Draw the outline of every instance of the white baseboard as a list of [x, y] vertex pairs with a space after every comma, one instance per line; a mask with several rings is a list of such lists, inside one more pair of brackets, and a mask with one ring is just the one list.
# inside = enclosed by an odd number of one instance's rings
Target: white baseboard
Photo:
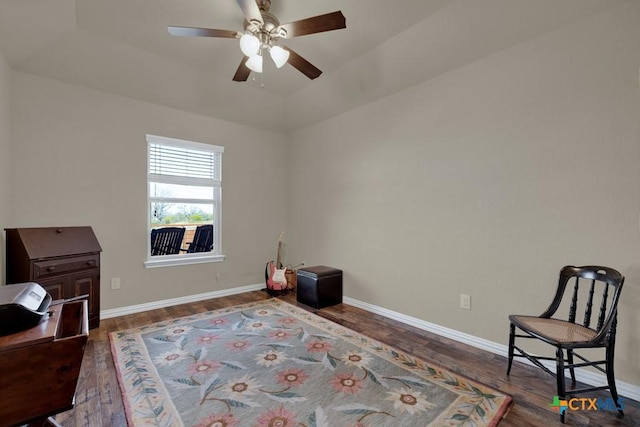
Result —
[[[505, 357], [505, 363], [508, 352], [508, 346], [487, 340], [452, 329], [428, 322], [348, 297], [344, 297], [342, 302], [362, 309], [403, 323], [474, 347], [483, 350]], [[597, 386], [608, 383], [605, 375], [583, 370], [579, 370], [575, 372], [577, 380], [586, 384]], [[619, 395], [633, 400], [640, 401], [640, 386], [618, 380], [616, 380], [616, 386]], [[552, 371], [555, 371], [555, 364], [552, 362], [542, 363]], [[517, 361], [532, 365], [527, 359], [520, 359]], [[505, 324], [505, 335], [508, 331], [508, 325]]]
[[104, 319], [143, 312], [155, 309], [183, 304], [232, 295], [259, 290], [266, 288], [264, 284], [255, 284], [223, 290], [169, 299], [147, 303], [134, 305], [113, 309], [102, 310], [100, 313], [100, 319]]
[[[362, 309], [441, 336], [502, 356], [507, 357], [508, 346], [494, 342], [432, 323], [348, 297], [344, 297], [342, 302]], [[264, 289], [265, 284], [255, 284], [223, 290], [135, 305], [119, 308], [100, 311], [100, 318], [104, 319], [131, 314], [177, 305]], [[616, 383], [619, 395], [635, 400], [640, 402], [640, 386], [617, 380]], [[582, 370], [585, 372], [576, 372], [577, 380], [590, 385], [597, 385], [606, 384], [606, 376]], [[553, 371], [556, 366], [549, 362], [546, 366]], [[524, 363], [531, 364], [526, 360], [518, 360]]]

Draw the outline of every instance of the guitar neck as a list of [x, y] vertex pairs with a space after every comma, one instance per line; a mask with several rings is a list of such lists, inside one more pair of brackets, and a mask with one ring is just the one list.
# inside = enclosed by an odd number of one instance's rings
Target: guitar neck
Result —
[[278, 244], [277, 257], [276, 264], [276, 268], [280, 269], [281, 267], [281, 255], [282, 241], [279, 241]]

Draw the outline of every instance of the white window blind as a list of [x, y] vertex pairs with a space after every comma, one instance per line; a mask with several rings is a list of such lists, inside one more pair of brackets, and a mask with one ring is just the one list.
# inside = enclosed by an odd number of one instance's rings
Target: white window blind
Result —
[[222, 178], [221, 170], [223, 147], [148, 135], [149, 147], [149, 171], [150, 179], [165, 182], [189, 182], [196, 183], [200, 180], [219, 186]]

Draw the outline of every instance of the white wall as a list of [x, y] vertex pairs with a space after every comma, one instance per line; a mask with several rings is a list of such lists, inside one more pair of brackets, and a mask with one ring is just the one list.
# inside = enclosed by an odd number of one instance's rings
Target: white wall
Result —
[[0, 51], [0, 285], [4, 284], [5, 278], [4, 270], [5, 260], [5, 252], [4, 229], [8, 224], [9, 220], [10, 206], [10, 192], [11, 188], [10, 184], [11, 158], [10, 109], [10, 91], [11, 73], [8, 64]]
[[[286, 135], [260, 130], [194, 114], [129, 99], [26, 74], [14, 72], [12, 91], [13, 197], [11, 205], [11, 227], [85, 225], [92, 226], [103, 249], [102, 257], [101, 306], [103, 310], [264, 282], [263, 270], [266, 260], [273, 258], [278, 234], [285, 222], [286, 169], [272, 166], [286, 155]], [[148, 269], [143, 268], [148, 238], [146, 198], [146, 133], [225, 146], [223, 158], [223, 251], [227, 258], [219, 263]], [[111, 277], [121, 277], [121, 291], [110, 291]]]
[[[640, 65], [640, 2], [631, 2], [623, 7], [594, 17], [488, 57], [397, 94], [293, 133], [289, 209], [291, 213], [289, 251], [312, 264], [324, 264], [344, 269], [346, 296], [506, 345], [508, 332], [508, 313], [541, 314], [552, 298], [559, 269], [564, 265], [600, 264], [619, 269], [627, 278], [620, 309], [616, 367], [618, 379], [640, 386], [640, 309], [640, 91], [638, 77]], [[472, 311], [459, 309], [460, 293], [472, 295]]]

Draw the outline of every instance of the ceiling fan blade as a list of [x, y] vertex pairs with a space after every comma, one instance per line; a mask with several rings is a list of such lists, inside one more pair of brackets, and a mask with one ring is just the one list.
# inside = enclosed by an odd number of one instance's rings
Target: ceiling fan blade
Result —
[[247, 80], [249, 76], [251, 71], [245, 64], [249, 57], [245, 56], [244, 56], [242, 60], [242, 61], [237, 69], [235, 74], [232, 81], [243, 82]]
[[288, 63], [298, 70], [304, 74], [310, 79], [314, 79], [318, 77], [322, 74], [322, 71], [320, 70], [297, 53], [286, 46], [281, 46], [290, 52]]
[[264, 23], [262, 17], [260, 10], [255, 0], [237, 0], [238, 4], [242, 10], [246, 20], [249, 22], [256, 21], [262, 24]]
[[208, 37], [233, 38], [240, 38], [242, 34], [236, 31], [230, 30], [211, 29], [201, 28], [186, 27], [172, 26], [167, 27], [169, 33], [175, 36], [182, 36], [187, 37], [191, 36]]
[[346, 19], [341, 11], [334, 12], [284, 24], [279, 27], [286, 31], [286, 38], [290, 38], [300, 36], [329, 31], [346, 28]]

